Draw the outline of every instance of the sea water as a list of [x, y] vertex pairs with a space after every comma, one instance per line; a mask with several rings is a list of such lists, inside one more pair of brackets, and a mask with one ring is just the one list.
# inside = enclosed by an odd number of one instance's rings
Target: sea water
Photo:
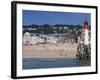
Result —
[[23, 69], [35, 69], [48, 68], [54, 68], [67, 67], [75, 67], [86, 66], [90, 66], [90, 60], [85, 60], [71, 59], [65, 59], [67, 58], [61, 59], [57, 59], [53, 58], [55, 59], [45, 58], [23, 58]]

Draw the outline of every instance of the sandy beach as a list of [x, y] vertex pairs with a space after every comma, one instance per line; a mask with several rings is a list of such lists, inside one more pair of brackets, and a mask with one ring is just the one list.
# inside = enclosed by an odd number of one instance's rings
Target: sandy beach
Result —
[[60, 43], [58, 44], [46, 44], [32, 45], [24, 45], [23, 43], [23, 58], [75, 58], [75, 56], [77, 52], [77, 44], [73, 43], [75, 44], [67, 43]]

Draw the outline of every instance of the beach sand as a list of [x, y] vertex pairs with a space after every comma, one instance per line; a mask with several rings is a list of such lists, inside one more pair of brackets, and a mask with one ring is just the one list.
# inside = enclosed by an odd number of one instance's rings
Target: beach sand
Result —
[[77, 45], [75, 42], [74, 44], [68, 43], [61, 43], [57, 44], [46, 44], [32, 45], [24, 45], [23, 43], [23, 49], [22, 47], [23, 51], [22, 49], [23, 53], [23, 58], [75, 58], [76, 57], [77, 49]]

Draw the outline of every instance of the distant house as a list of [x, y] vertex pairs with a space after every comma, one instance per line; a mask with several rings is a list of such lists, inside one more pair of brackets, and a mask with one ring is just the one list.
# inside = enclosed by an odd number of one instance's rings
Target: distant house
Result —
[[27, 33], [24, 33], [23, 39], [23, 43], [27, 45], [27, 44], [31, 44], [31, 40], [32, 40], [31, 36], [29, 32], [25, 32]]
[[48, 35], [47, 40], [48, 43], [52, 43], [56, 44], [58, 40], [58, 39], [53, 36], [49, 36]]

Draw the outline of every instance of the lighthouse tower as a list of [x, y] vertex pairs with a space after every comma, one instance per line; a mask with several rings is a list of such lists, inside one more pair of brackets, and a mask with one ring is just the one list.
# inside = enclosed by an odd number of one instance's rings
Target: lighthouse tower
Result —
[[84, 45], [88, 45], [89, 43], [89, 27], [87, 19], [86, 21], [85, 19], [82, 31], [82, 40], [84, 44]]
[[85, 58], [89, 58], [90, 56], [91, 49], [90, 44], [90, 38], [89, 25], [87, 20], [85, 20], [83, 25], [82, 30], [81, 38], [79, 39], [79, 43], [77, 47], [77, 51], [76, 58], [80, 59], [83, 58], [84, 59]]

